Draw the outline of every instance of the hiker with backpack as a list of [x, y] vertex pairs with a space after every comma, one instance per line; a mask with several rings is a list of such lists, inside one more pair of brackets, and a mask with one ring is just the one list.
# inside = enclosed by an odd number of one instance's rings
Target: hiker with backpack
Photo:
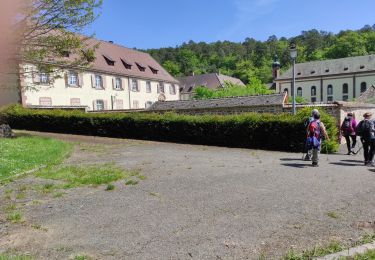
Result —
[[342, 124], [340, 129], [341, 131], [341, 133], [344, 137], [346, 141], [348, 151], [347, 155], [350, 155], [351, 153], [355, 154], [355, 152], [353, 150], [356, 144], [356, 131], [357, 123], [355, 119], [354, 114], [351, 112], [349, 112], [345, 118]]
[[374, 165], [373, 160], [375, 149], [375, 130], [374, 123], [371, 119], [373, 113], [367, 112], [363, 115], [364, 119], [357, 125], [356, 131], [359, 136], [361, 141], [363, 145], [364, 155], [364, 164], [365, 166]]
[[317, 167], [318, 165], [320, 149], [321, 149], [321, 141], [322, 133], [326, 140], [329, 140], [329, 137], [327, 133], [326, 129], [324, 125], [320, 120], [320, 115], [321, 114], [317, 113], [313, 116], [314, 120], [310, 122], [308, 127], [307, 142], [307, 147], [312, 150], [312, 165], [313, 167]]
[[[319, 114], [319, 111], [317, 109], [313, 109], [311, 113], [311, 116], [305, 120], [304, 126], [305, 126], [307, 132], [307, 134], [309, 130], [308, 128], [310, 123], [314, 120], [314, 116], [315, 114]], [[306, 141], [305, 147], [306, 151], [306, 156], [302, 159], [306, 161], [311, 161], [312, 159], [312, 153], [313, 151], [311, 147], [308, 147], [308, 145]]]

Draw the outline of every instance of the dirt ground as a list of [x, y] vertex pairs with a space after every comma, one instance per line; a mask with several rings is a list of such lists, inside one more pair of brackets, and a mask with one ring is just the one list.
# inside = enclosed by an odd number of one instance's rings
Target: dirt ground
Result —
[[40, 193], [30, 187], [48, 182], [31, 176], [20, 179], [0, 188], [0, 207], [2, 211], [12, 199], [23, 214], [23, 223], [12, 223], [6, 219], [4, 212], [0, 213], [0, 251], [27, 253], [38, 259], [70, 259], [79, 254], [90, 256], [94, 259], [257, 259], [263, 256], [267, 259], [278, 259], [290, 249], [305, 249], [334, 239], [346, 242], [357, 240], [365, 231], [359, 228], [362, 222], [375, 221], [375, 168], [362, 166], [362, 155], [352, 156], [342, 155], [321, 155], [320, 168], [312, 168], [308, 162], [301, 161], [302, 154], [192, 145], [38, 133], [42, 135], [58, 138], [77, 143], [73, 153], [65, 164], [92, 164], [113, 162], [125, 169], [139, 169], [146, 178], [135, 185], [125, 185], [124, 181], [117, 181], [113, 191], [105, 191], [105, 186], [69, 189], [59, 196]]

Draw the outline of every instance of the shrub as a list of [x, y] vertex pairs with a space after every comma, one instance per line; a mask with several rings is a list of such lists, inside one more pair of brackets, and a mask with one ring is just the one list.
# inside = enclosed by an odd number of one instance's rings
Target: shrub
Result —
[[[197, 144], [261, 149], [282, 151], [301, 152], [304, 146], [306, 132], [303, 124], [309, 113], [302, 111], [295, 117], [289, 114], [270, 114], [248, 113], [233, 115], [205, 115], [195, 116], [170, 113], [161, 114], [153, 113], [108, 113], [94, 114], [77, 111], [49, 110], [40, 110], [26, 109], [19, 106], [12, 106], [3, 113], [13, 128], [18, 129], [74, 134], [112, 137], [175, 142]], [[337, 130], [335, 123], [335, 119], [323, 113], [322, 117], [333, 140]], [[333, 152], [335, 145], [327, 146]]]

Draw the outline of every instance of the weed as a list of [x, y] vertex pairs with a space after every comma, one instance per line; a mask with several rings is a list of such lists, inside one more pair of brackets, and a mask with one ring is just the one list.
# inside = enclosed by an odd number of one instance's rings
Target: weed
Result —
[[4, 197], [5, 200], [11, 200], [11, 194], [6, 194]]
[[39, 224], [32, 224], [31, 226], [33, 229], [40, 230], [40, 231], [47, 232], [48, 230], [48, 229], [43, 227]]
[[67, 194], [63, 192], [57, 192], [53, 194], [53, 198], [59, 198], [63, 197], [63, 195]]
[[74, 257], [74, 260], [89, 260], [90, 258], [88, 256], [84, 255], [78, 255]]
[[147, 178], [147, 177], [143, 175], [139, 175], [137, 176], [139, 180], [146, 180]]
[[38, 200], [33, 200], [32, 203], [32, 205], [38, 205], [42, 204], [42, 201]]
[[16, 255], [10, 254], [12, 255], [6, 254], [0, 254], [0, 260], [31, 260], [35, 259], [30, 256], [26, 255]]
[[14, 191], [11, 189], [6, 189], [5, 192], [5, 194], [10, 194]]
[[7, 220], [12, 222], [13, 223], [20, 223], [22, 220], [22, 214], [20, 212], [16, 211], [15, 212], [9, 213], [6, 218]]
[[329, 211], [331, 212], [327, 212], [327, 216], [332, 218], [337, 219], [340, 217], [338, 213], [334, 211]]
[[54, 184], [50, 183], [46, 183], [48, 184], [44, 184], [42, 187], [42, 193], [46, 194], [52, 192], [52, 190], [56, 188]]
[[138, 181], [130, 179], [131, 180], [129, 180], [124, 184], [127, 185], [137, 185], [138, 183]]
[[105, 190], [108, 191], [114, 190], [115, 188], [116, 187], [112, 184], [108, 184]]
[[7, 212], [8, 212], [16, 210], [16, 204], [12, 203], [13, 204], [10, 204], [3, 209]]
[[155, 192], [149, 192], [149, 193], [151, 196], [160, 197], [160, 194]]
[[16, 195], [16, 199], [22, 200], [20, 199], [25, 199], [26, 195], [24, 192], [20, 192]]
[[301, 253], [299, 253], [293, 250], [288, 251], [286, 255], [281, 259], [286, 260], [299, 260], [310, 259], [323, 256], [334, 253], [344, 250], [344, 247], [340, 242], [336, 241], [331, 241], [330, 243], [324, 246], [318, 245], [311, 249], [305, 250]]
[[22, 185], [17, 189], [22, 192], [26, 191], [29, 187], [26, 185]]

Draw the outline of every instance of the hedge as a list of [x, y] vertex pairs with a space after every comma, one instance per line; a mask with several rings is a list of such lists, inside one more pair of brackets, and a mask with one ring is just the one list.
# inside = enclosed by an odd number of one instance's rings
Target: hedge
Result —
[[[232, 147], [249, 148], [280, 151], [301, 152], [304, 146], [305, 136], [305, 128], [303, 123], [311, 110], [302, 111], [295, 117], [288, 114], [275, 115], [271, 114], [248, 113], [237, 115], [202, 115], [196, 116], [171, 113], [160, 114], [154, 113], [87, 113], [80, 111], [46, 110], [27, 109], [15, 104], [0, 112], [0, 116], [4, 117], [13, 129], [18, 129], [72, 134], [149, 140]], [[337, 134], [335, 119], [323, 113], [323, 119], [329, 131], [331, 138]], [[327, 147], [329, 151], [337, 150], [337, 145], [332, 144]]]

